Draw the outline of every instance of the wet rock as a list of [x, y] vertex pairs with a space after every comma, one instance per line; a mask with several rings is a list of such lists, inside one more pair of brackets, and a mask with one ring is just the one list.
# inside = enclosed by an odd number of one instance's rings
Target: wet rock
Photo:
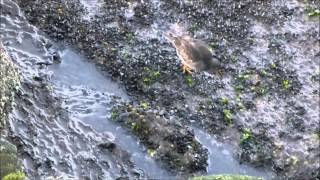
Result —
[[[8, 135], [7, 130], [10, 128], [7, 126], [8, 120], [8, 116], [12, 109], [12, 104], [14, 100], [14, 96], [18, 90], [20, 85], [20, 78], [16, 68], [2, 43], [0, 38], [0, 84], [1, 88], [0, 89], [0, 131], [1, 135], [0, 144], [0, 157], [1, 161], [0, 172], [0, 179], [4, 178], [4, 179], [8, 178], [15, 173], [22, 170], [22, 165], [20, 161], [17, 156], [18, 153], [15, 145], [7, 141]], [[25, 176], [21, 171], [21, 175]]]
[[252, 163], [256, 166], [262, 166], [267, 165], [265, 166], [271, 165], [273, 157], [273, 152], [275, 147], [272, 143], [272, 140], [271, 140], [265, 135], [266, 134], [262, 132], [257, 134], [253, 133], [250, 137], [250, 138], [243, 140], [240, 145], [241, 149], [241, 151], [239, 155], [240, 157], [241, 162], [248, 162]]
[[[4, 88], [0, 88], [0, 97], [6, 97], [6, 104], [0, 104], [1, 106], [5, 105], [5, 113], [9, 108], [11, 99], [15, 94], [13, 110], [9, 117], [10, 121], [9, 134], [12, 141], [17, 147], [18, 156], [23, 160], [25, 167], [25, 172], [28, 177], [35, 179], [46, 179], [52, 177], [60, 178], [61, 174], [67, 176], [61, 176], [62, 179], [114, 179], [120, 176], [131, 178], [138, 176], [134, 166], [130, 159], [130, 155], [117, 146], [112, 152], [99, 148], [98, 145], [102, 143], [111, 143], [109, 139], [103, 134], [97, 132], [90, 127], [74, 119], [63, 105], [64, 101], [60, 95], [53, 91], [53, 87], [49, 79], [50, 73], [43, 62], [51, 59], [48, 55], [52, 51], [41, 45], [44, 37], [32, 26], [27, 22], [22, 13], [17, 13], [13, 17], [7, 10], [11, 8], [19, 12], [21, 11], [14, 1], [1, 1], [1, 8], [3, 3], [8, 7], [5, 11], [1, 11], [1, 22], [6, 16], [8, 21], [13, 24], [13, 30], [8, 27], [4, 28], [1, 23], [1, 31], [5, 34], [13, 33], [12, 37], [6, 36], [2, 37], [9, 42], [7, 48], [13, 61], [19, 70], [21, 77], [21, 85], [18, 93], [14, 93], [16, 85], [13, 80], [13, 66], [8, 59], [9, 54], [3, 54], [4, 50], [1, 44], [0, 83]], [[18, 34], [30, 34], [30, 37], [22, 37], [23, 41], [26, 39], [32, 41], [27, 48], [18, 46], [12, 47]], [[44, 4], [43, 8], [51, 7], [55, 7], [57, 11], [63, 10], [53, 4]], [[34, 52], [36, 52], [39, 58], [32, 58]], [[140, 174], [140, 178], [146, 178], [148, 175]], [[23, 1], [24, 4], [30, 1]], [[3, 132], [1, 128], [1, 136]], [[61, 26], [63, 29], [63, 22]]]
[[[136, 6], [135, 16], [130, 20], [126, 19], [125, 12], [129, 7], [129, 3], [122, 1], [105, 1], [104, 12], [98, 16], [91, 22], [81, 20], [82, 8], [77, 0], [49, 3], [45, 1], [20, 1], [28, 19], [34, 24], [55, 39], [62, 39], [68, 43], [73, 44], [89, 57], [96, 60], [98, 65], [111, 74], [114, 79], [122, 81], [133, 101], [137, 103], [144, 101], [153, 109], [166, 109], [167, 113], [159, 116], [170, 117], [180, 124], [196, 123], [211, 133], [223, 138], [237, 139], [228, 130], [235, 130], [241, 133], [243, 127], [248, 126], [253, 129], [255, 138], [240, 146], [244, 150], [239, 150], [240, 157], [254, 164], [262, 166], [272, 166], [275, 172], [288, 178], [296, 179], [302, 176], [304, 170], [309, 172], [304, 178], [313, 179], [318, 176], [317, 153], [319, 141], [313, 139], [311, 134], [315, 132], [316, 119], [307, 112], [319, 108], [309, 101], [302, 106], [307, 106], [305, 115], [301, 115], [298, 110], [290, 109], [288, 101], [304, 101], [300, 94], [312, 94], [305, 90], [311, 87], [307, 83], [310, 76], [306, 78], [304, 74], [317, 74], [318, 72], [300, 72], [304, 70], [315, 69], [315, 63], [307, 58], [316, 59], [315, 46], [318, 35], [318, 24], [313, 24], [305, 20], [305, 9], [314, 9], [319, 6], [319, 2], [310, 0], [305, 2], [257, 1], [248, 0], [242, 1], [175, 1], [161, 0], [157, 7], [152, 6], [148, 0], [144, 4]], [[201, 37], [215, 49], [218, 58], [225, 66], [228, 71], [222, 79], [201, 73], [186, 77], [180, 70], [180, 64], [173, 49], [168, 48], [167, 44], [161, 40], [161, 33], [147, 34], [151, 30], [165, 31], [172, 22], [178, 22], [187, 24], [191, 35]], [[300, 159], [308, 159], [305, 163], [311, 165], [305, 166], [299, 166], [305, 162], [298, 161], [298, 166], [294, 166], [295, 158], [287, 158], [284, 154], [295, 156], [292, 149], [298, 149], [306, 153], [299, 154]], [[288, 148], [276, 148], [278, 141], [283, 142]], [[228, 103], [218, 100], [224, 96], [228, 97]], [[264, 110], [270, 107], [271, 102], [278, 106], [272, 109]], [[271, 153], [270, 149], [280, 151], [276, 155]], [[317, 99], [317, 90], [314, 90], [314, 99]], [[298, 133], [297, 137], [291, 136], [292, 132]], [[293, 143], [291, 138], [300, 143]], [[269, 115], [273, 118], [263, 118]], [[115, 22], [116, 26], [109, 26]], [[317, 82], [317, 75], [313, 80]], [[307, 139], [294, 139], [305, 137]], [[312, 149], [308, 151], [304, 147]], [[183, 148], [178, 152], [184, 152]], [[319, 88], [311, 85], [315, 89]], [[284, 122], [289, 122], [287, 126]]]
[[0, 173], [0, 177], [1, 179], [5, 176], [11, 173], [12, 173], [23, 170], [22, 169], [21, 167], [22, 165], [19, 159], [18, 161], [17, 152], [18, 154], [16, 146], [1, 137], [0, 142], [0, 154], [1, 162]]
[[52, 58], [54, 63], [61, 63], [62, 59], [59, 53], [57, 52], [53, 52], [52, 54]]
[[43, 78], [38, 76], [34, 76], [33, 79], [34, 80], [40, 82], [44, 80]]
[[[52, 176], [57, 172], [59, 172], [71, 175], [77, 170], [81, 173], [75, 176], [76, 177], [95, 179], [110, 177], [124, 176], [133, 177], [137, 176], [133, 172], [133, 164], [130, 159], [130, 155], [126, 152], [107, 139], [101, 134], [96, 133], [95, 131], [81, 123], [79, 124], [70, 119], [67, 112], [61, 107], [62, 99], [53, 97], [51, 91], [46, 88], [46, 81], [42, 81], [36, 84], [23, 82], [22, 85], [23, 93], [19, 97], [16, 103], [15, 110], [21, 116], [13, 116], [12, 123], [22, 129], [30, 129], [25, 133], [28, 138], [25, 138], [20, 134], [25, 132], [19, 131], [12, 135], [15, 143], [19, 150], [23, 159], [28, 159], [32, 169], [26, 169], [27, 176], [36, 177], [48, 177]], [[60, 145], [52, 145], [56, 149], [60, 151], [47, 151], [47, 147], [43, 146], [38, 142], [49, 143], [56, 142]], [[35, 126], [45, 127], [40, 130], [45, 132], [43, 135]], [[52, 134], [52, 129], [59, 129], [58, 131], [63, 134], [56, 133]], [[72, 138], [71, 142], [64, 140], [64, 137]], [[109, 172], [110, 166], [115, 167], [115, 169]], [[47, 122], [51, 127], [46, 127]], [[35, 110], [35, 108], [41, 108], [41, 110]], [[58, 170], [57, 167], [64, 167]], [[38, 151], [44, 153], [37, 154]], [[38, 117], [34, 119], [29, 117]], [[58, 156], [52, 152], [58, 153]], [[76, 162], [77, 166], [72, 162]], [[70, 147], [69, 143], [73, 144]], [[108, 174], [103, 172], [108, 171]], [[89, 176], [86, 175], [90, 172]]]
[[236, 78], [234, 82], [234, 86], [235, 90], [239, 93], [253, 93], [255, 97], [264, 96], [267, 94], [272, 94], [276, 93], [280, 96], [286, 96], [288, 97], [293, 94], [293, 95], [298, 94], [300, 90], [302, 85], [298, 78], [296, 72], [290, 70], [283, 67], [278, 63], [272, 63], [264, 69], [259, 69], [251, 68], [240, 74]]
[[7, 119], [9, 113], [11, 109], [11, 103], [12, 103], [15, 92], [18, 90], [20, 81], [19, 76], [14, 65], [13, 64], [10, 57], [6, 51], [1, 41], [0, 42], [0, 88], [1, 86], [0, 93], [0, 130], [6, 127]]
[[114, 118], [115, 121], [125, 125], [128, 129], [140, 139], [141, 143], [145, 145], [148, 150], [148, 154], [164, 164], [166, 168], [172, 171], [185, 174], [190, 174], [204, 172], [206, 168], [208, 155], [207, 150], [202, 147], [199, 142], [197, 142], [192, 131], [187, 128], [172, 122], [162, 116], [158, 116], [151, 111], [145, 111], [146, 106], [138, 107], [133, 107], [129, 105], [121, 105], [114, 109], [113, 112], [117, 112], [119, 116]]
[[254, 177], [250, 176], [236, 175], [213, 175], [211, 176], [205, 176], [193, 177], [192, 180], [263, 180], [263, 178]]
[[142, 25], [143, 26], [150, 26], [153, 22], [154, 16], [153, 18], [151, 3], [140, 3], [133, 9], [135, 13], [134, 16], [134, 23], [138, 23]]
[[102, 143], [97, 146], [103, 149], [106, 149], [112, 152], [116, 147], [116, 144], [114, 143]]

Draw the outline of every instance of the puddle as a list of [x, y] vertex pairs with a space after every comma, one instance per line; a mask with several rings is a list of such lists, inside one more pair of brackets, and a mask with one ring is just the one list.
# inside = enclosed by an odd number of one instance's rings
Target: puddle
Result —
[[209, 153], [208, 168], [207, 167], [208, 174], [212, 175], [215, 174], [235, 174], [248, 175], [265, 178], [267, 180], [276, 178], [275, 177], [275, 175], [271, 172], [269, 172], [265, 170], [254, 168], [250, 166], [244, 164], [240, 164], [233, 156], [232, 151], [232, 147], [229, 145], [221, 143], [216, 140], [210, 135], [199, 129], [195, 128], [193, 128], [196, 138], [204, 147], [208, 149]]

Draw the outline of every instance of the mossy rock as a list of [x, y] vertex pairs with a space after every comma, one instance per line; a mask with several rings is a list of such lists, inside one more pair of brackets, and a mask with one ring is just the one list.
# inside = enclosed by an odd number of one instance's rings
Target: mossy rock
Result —
[[211, 175], [209, 176], [200, 176], [191, 178], [190, 180], [263, 180], [263, 178], [260, 178], [251, 176], [241, 175]]
[[17, 150], [16, 146], [12, 144], [4, 139], [0, 139], [0, 159], [1, 163], [0, 170], [0, 179], [4, 178], [8, 174], [17, 172], [21, 170], [21, 165], [17, 157]]
[[192, 174], [196, 172], [205, 172], [207, 164], [208, 154], [207, 150], [201, 146], [201, 145], [196, 139], [193, 132], [187, 128], [177, 123], [170, 121], [163, 116], [154, 112], [155, 110], [150, 108], [149, 103], [143, 102], [137, 106], [133, 106], [129, 104], [120, 104], [116, 107], [114, 107], [112, 113], [115, 118], [114, 120], [124, 126], [136, 136], [137, 136], [142, 144], [144, 144], [147, 149], [149, 156], [159, 161], [165, 165], [169, 171], [176, 173], [188, 174]]
[[2, 180], [22, 180], [26, 179], [26, 177], [25, 173], [24, 173], [20, 171], [16, 171], [18, 172], [11, 173], [2, 178]]
[[0, 130], [4, 128], [6, 124], [7, 117], [10, 111], [11, 105], [11, 103], [13, 99], [14, 94], [20, 85], [20, 82], [18, 74], [8, 54], [5, 50], [0, 39], [0, 92]]

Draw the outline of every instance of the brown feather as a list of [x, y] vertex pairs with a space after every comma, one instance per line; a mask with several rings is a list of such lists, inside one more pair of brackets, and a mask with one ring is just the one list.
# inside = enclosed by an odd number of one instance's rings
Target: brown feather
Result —
[[172, 34], [167, 35], [167, 36], [175, 47], [176, 49], [177, 54], [179, 57], [183, 65], [186, 66], [195, 71], [201, 71], [205, 70], [210, 72], [215, 71], [221, 68], [221, 64], [220, 63], [217, 59], [213, 58], [212, 52], [210, 50], [209, 45], [208, 47], [204, 41], [198, 40], [192, 38], [188, 36], [182, 37], [173, 37]]

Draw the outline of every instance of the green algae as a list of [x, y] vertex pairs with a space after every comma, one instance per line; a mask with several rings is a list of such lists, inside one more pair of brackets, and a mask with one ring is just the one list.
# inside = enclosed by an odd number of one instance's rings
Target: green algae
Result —
[[183, 127], [182, 127], [177, 124], [172, 124], [170, 123], [157, 113], [153, 113], [148, 104], [141, 101], [138, 106], [133, 107], [129, 104], [122, 106], [114, 107], [112, 111], [118, 111], [121, 115], [115, 121], [121, 123], [136, 136], [139, 138], [140, 142], [146, 146], [148, 155], [153, 158], [160, 161], [168, 166], [171, 171], [177, 171], [189, 173], [197, 171], [201, 171], [205, 168], [207, 159], [207, 153], [197, 141], [192, 133]]
[[144, 109], [146, 110], [151, 108], [150, 107], [150, 106], [148, 102], [142, 101], [141, 103], [140, 101], [140, 106]]
[[233, 125], [232, 124], [233, 115], [232, 114], [230, 110], [228, 109], [224, 109], [223, 111], [224, 119], [228, 125], [229, 126]]
[[148, 68], [144, 68], [144, 70], [142, 80], [145, 85], [149, 86], [158, 81], [161, 76], [161, 72], [156, 70], [152, 70]]
[[0, 171], [0, 179], [6, 176], [11, 173], [14, 173], [18, 171], [21, 171], [21, 162], [18, 160], [17, 155], [17, 148], [12, 144], [6, 140], [1, 138], [0, 143], [0, 158], [1, 162]]
[[195, 81], [192, 77], [191, 75], [187, 75], [189, 76], [185, 76], [185, 80], [186, 84], [190, 87], [193, 87], [195, 85]]
[[221, 96], [220, 101], [223, 105], [228, 105], [229, 103], [229, 102], [228, 98], [224, 97], [222, 97]]
[[247, 128], [244, 128], [242, 132], [241, 139], [240, 138], [240, 143], [243, 143], [247, 141], [251, 138], [252, 138], [252, 133], [251, 129]]
[[320, 17], [320, 9], [317, 9], [310, 11], [308, 14], [309, 17]]
[[290, 85], [290, 84], [289, 80], [285, 79], [287, 80], [283, 80], [282, 84], [284, 89], [289, 89]]
[[116, 111], [112, 111], [111, 114], [111, 119], [114, 120], [118, 118], [120, 114], [118, 114], [120, 113]]
[[14, 172], [9, 174], [2, 178], [2, 180], [21, 180], [26, 179], [26, 177], [25, 173], [24, 173], [20, 171], [16, 171], [18, 172]]

